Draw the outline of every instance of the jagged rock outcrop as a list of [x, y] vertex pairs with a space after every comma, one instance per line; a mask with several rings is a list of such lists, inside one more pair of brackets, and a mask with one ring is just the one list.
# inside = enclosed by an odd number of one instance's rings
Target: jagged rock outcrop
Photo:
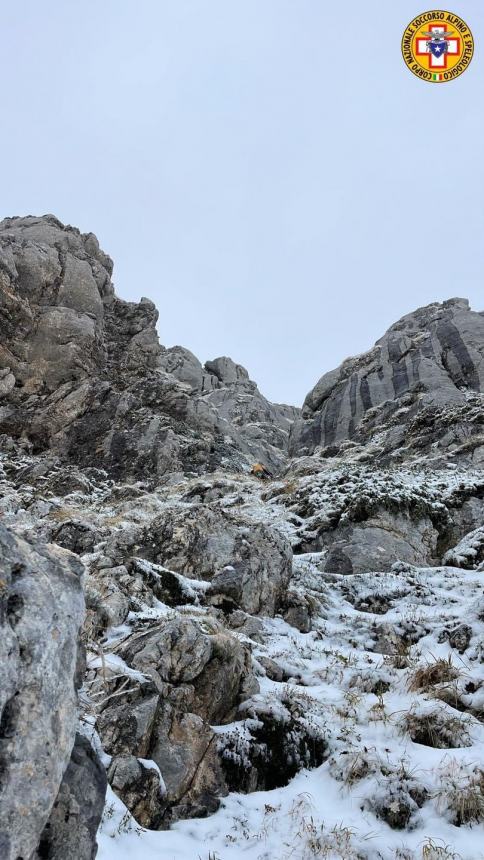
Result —
[[[257, 523], [215, 505], [199, 504], [185, 504], [177, 507], [169, 507], [146, 528], [135, 536], [137, 555], [166, 566], [171, 570], [196, 578], [210, 581], [209, 595], [213, 603], [241, 609], [251, 614], [263, 613], [272, 616], [281, 603], [291, 576], [292, 551], [288, 540], [267, 525]], [[109, 556], [117, 555], [115, 540], [106, 546]], [[121, 534], [123, 544], [127, 538]]]
[[[402, 760], [421, 763], [412, 745], [451, 749], [472, 746], [473, 762], [482, 750], [482, 572], [484, 553], [484, 317], [459, 298], [420, 309], [394, 325], [372, 350], [324, 376], [306, 399], [304, 411], [267, 402], [242, 366], [223, 356], [203, 364], [185, 347], [161, 347], [156, 331], [157, 312], [151, 301], [123, 302], [113, 293], [112, 264], [94, 238], [49, 217], [9, 219], [0, 223], [0, 597], [3, 613], [0, 617], [0, 853], [10, 860], [93, 860], [106, 780], [126, 807], [113, 834], [122, 840], [133, 824], [160, 831], [183, 819], [210, 815], [231, 790], [239, 793], [234, 809], [245, 808], [241, 793], [280, 788], [276, 806], [262, 804], [256, 841], [299, 815], [300, 801], [287, 804], [283, 788], [301, 769], [318, 767], [318, 788], [339, 779], [352, 798], [353, 815], [387, 821], [386, 839], [392, 829], [419, 827], [426, 805], [433, 804], [435, 772], [427, 788], [410, 779]], [[310, 833], [312, 850], [357, 857], [351, 830], [315, 828], [312, 814], [298, 829], [298, 842]], [[395, 722], [383, 698], [389, 692], [409, 713]], [[255, 459], [275, 474], [263, 483], [248, 472]], [[103, 760], [78, 730], [78, 685], [84, 725]], [[81, 580], [85, 580], [84, 665], [78, 637], [83, 607]], [[99, 837], [119, 813], [109, 803]], [[437, 666], [415, 668], [415, 662], [438, 654]], [[237, 839], [241, 818], [222, 835]], [[461, 678], [452, 660], [467, 661]], [[313, 776], [299, 776], [305, 791]], [[219, 816], [230, 815], [231, 797]]]
[[[371, 350], [359, 356], [345, 360], [340, 367], [325, 374], [307, 396], [303, 408], [303, 419], [295, 424], [291, 437], [291, 454], [312, 453], [316, 447], [340, 446], [346, 439], [365, 444], [372, 436], [388, 430], [387, 450], [394, 451], [405, 444], [405, 436], [412, 422], [421, 449], [427, 441], [427, 447], [439, 439], [446, 448], [453, 440], [449, 433], [455, 423], [453, 435], [458, 442], [461, 431], [458, 424], [471, 423], [476, 434], [481, 435], [481, 425], [469, 413], [473, 392], [481, 394], [484, 389], [484, 313], [471, 311], [466, 299], [451, 299], [440, 304], [435, 303], [407, 315], [393, 325]], [[431, 430], [431, 439], [421, 439], [425, 423]], [[449, 421], [451, 411], [455, 416]]]
[[177, 346], [163, 351], [159, 364], [183, 383], [189, 385], [192, 392], [203, 396], [203, 402], [211, 407], [226, 426], [244, 429], [239, 442], [244, 450], [251, 451], [266, 463], [269, 467], [277, 469], [280, 465], [280, 452], [286, 451], [290, 429], [295, 418], [299, 416], [300, 410], [295, 407], [271, 403], [260, 393], [256, 384], [249, 377], [247, 370], [227, 357], [222, 357], [206, 362], [204, 367], [189, 350]]
[[[101, 708], [97, 724], [106, 751], [114, 757], [108, 774], [114, 787], [119, 786], [124, 801], [134, 814], [138, 808], [151, 827], [165, 827], [176, 818], [200, 816], [216, 809], [220, 799], [227, 791], [218, 760], [216, 736], [210, 725], [230, 721], [235, 715], [239, 704], [259, 689], [252, 672], [249, 650], [212, 618], [205, 617], [203, 623], [186, 616], [154, 626], [127, 639], [117, 651], [117, 656], [123, 660], [134, 683], [129, 692], [123, 694], [123, 684], [110, 669], [104, 677], [106, 688], [106, 706]], [[164, 783], [161, 791], [151, 770], [145, 766], [147, 758], [162, 772]], [[110, 674], [115, 678], [111, 685]]]
[[155, 482], [168, 473], [201, 472], [223, 465], [239, 471], [260, 458], [275, 470], [283, 463], [291, 419], [296, 410], [269, 404], [245, 370], [228, 359], [217, 359], [203, 368], [193, 355], [179, 346], [167, 351], [160, 346], [155, 328], [158, 315], [153, 303], [143, 298], [139, 304], [124, 302], [115, 296], [111, 280], [112, 262], [100, 249], [96, 237], [65, 226], [52, 216], [7, 219], [0, 223], [0, 431], [25, 441], [37, 452], [51, 450], [67, 461], [89, 467], [94, 459], [114, 477], [142, 477]]
[[[82, 682], [82, 667], [78, 678], [78, 636], [84, 613], [84, 600], [82, 590], [82, 566], [76, 557], [56, 546], [31, 545], [0, 526], [0, 598], [1, 602], [0, 671], [0, 854], [6, 860], [16, 860], [20, 857], [29, 858], [38, 847], [40, 835], [50, 815], [70, 759], [76, 733], [78, 710], [76, 685]], [[102, 810], [103, 798], [99, 798], [97, 822]], [[96, 844], [93, 828], [91, 847]], [[82, 815], [76, 819], [82, 829]]]
[[40, 394], [54, 391], [64, 384], [85, 379], [105, 366], [107, 358], [101, 335], [106, 305], [113, 302], [113, 289], [111, 282], [112, 262], [100, 249], [94, 234], [83, 236], [76, 230], [64, 227], [52, 215], [45, 218], [17, 218], [4, 220], [0, 225], [2, 336], [0, 352], [2, 367], [9, 366], [17, 388], [21, 388], [24, 394]]

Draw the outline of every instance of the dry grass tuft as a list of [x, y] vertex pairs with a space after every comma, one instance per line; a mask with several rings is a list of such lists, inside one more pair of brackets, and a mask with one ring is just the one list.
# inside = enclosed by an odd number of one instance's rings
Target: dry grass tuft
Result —
[[53, 509], [47, 514], [47, 518], [56, 522], [63, 522], [77, 519], [82, 517], [84, 512], [80, 508], [66, 507], [64, 508], [59, 508]]
[[462, 860], [461, 856], [452, 850], [450, 846], [442, 844], [443, 845], [438, 845], [435, 841], [430, 838], [428, 838], [422, 848], [422, 860]]
[[449, 659], [438, 659], [433, 662], [421, 667], [417, 668], [411, 675], [408, 682], [408, 687], [409, 691], [424, 691], [429, 690], [437, 685], [446, 684], [456, 680], [460, 674], [459, 670], [454, 666], [449, 655]]
[[463, 700], [457, 683], [452, 682], [452, 683], [430, 691], [430, 696], [448, 705], [452, 708], [460, 712], [467, 712], [470, 710], [466, 705]]
[[446, 812], [449, 819], [456, 826], [470, 825], [484, 822], [484, 771], [477, 767], [470, 775], [458, 761], [452, 761], [441, 773], [442, 784], [436, 795], [438, 805], [442, 811]]
[[404, 729], [415, 743], [438, 749], [447, 749], [469, 747], [471, 743], [469, 732], [469, 719], [463, 715], [452, 715], [442, 711], [433, 710], [425, 712], [418, 712], [411, 710], [403, 717], [402, 724]]
[[412, 655], [412, 644], [409, 640], [399, 639], [394, 644], [394, 653], [390, 655], [385, 655], [384, 662], [386, 663], [394, 669], [400, 670], [408, 668], [411, 666], [415, 659]]
[[375, 752], [370, 752], [363, 750], [355, 750], [338, 754], [331, 759], [330, 764], [330, 772], [333, 778], [350, 788], [358, 782], [370, 775], [383, 772], [384, 767]]

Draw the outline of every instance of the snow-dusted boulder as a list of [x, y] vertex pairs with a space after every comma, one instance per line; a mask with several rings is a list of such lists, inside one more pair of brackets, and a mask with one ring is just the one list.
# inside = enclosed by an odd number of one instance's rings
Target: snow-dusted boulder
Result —
[[[74, 811], [61, 786], [70, 759], [76, 733], [78, 714], [77, 688], [82, 681], [83, 669], [78, 639], [84, 613], [84, 600], [82, 590], [82, 565], [74, 555], [54, 545], [30, 544], [0, 526], [0, 595], [2, 607], [0, 626], [0, 707], [1, 719], [0, 748], [2, 767], [0, 791], [0, 853], [4, 860], [16, 860], [20, 857], [30, 858], [39, 846], [44, 827], [52, 814], [52, 830], [56, 829], [56, 803], [62, 805], [67, 816]], [[95, 851], [95, 832], [101, 815], [104, 792], [97, 792], [97, 803], [91, 813], [91, 823], [80, 813], [71, 822], [72, 835], [86, 846], [79, 858], [88, 860]], [[82, 776], [89, 781], [89, 767], [85, 767]], [[60, 857], [57, 852], [47, 856]]]
[[289, 542], [278, 530], [245, 518], [239, 514], [215, 505], [193, 504], [169, 507], [136, 537], [137, 554], [187, 576], [210, 581], [211, 585], [207, 594], [215, 605], [227, 604], [253, 614], [263, 613], [272, 616], [280, 604], [290, 579], [292, 554]]
[[[199, 619], [180, 616], [128, 638], [118, 650], [117, 658], [133, 681], [131, 692], [123, 696], [123, 687], [115, 680], [113, 701], [108, 698], [98, 720], [98, 728], [106, 751], [115, 757], [109, 773], [114, 789], [119, 782], [122, 799], [134, 813], [139, 809], [153, 827], [163, 827], [173, 819], [213, 812], [226, 789], [218, 760], [214, 733], [211, 724], [229, 721], [235, 715], [238, 705], [259, 688], [251, 670], [249, 650], [210, 617]], [[163, 775], [165, 790], [157, 793], [153, 789], [153, 773], [142, 764], [138, 766], [132, 756], [153, 760]]]

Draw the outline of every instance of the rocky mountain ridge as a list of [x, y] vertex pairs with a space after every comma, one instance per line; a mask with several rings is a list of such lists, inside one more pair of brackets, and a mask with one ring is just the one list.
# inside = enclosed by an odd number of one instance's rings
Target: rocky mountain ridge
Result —
[[348, 440], [366, 443], [383, 427], [393, 424], [388, 443], [392, 451], [401, 446], [406, 425], [422, 413], [432, 416], [434, 426], [443, 411], [465, 409], [471, 392], [482, 393], [484, 378], [484, 312], [472, 312], [466, 299], [451, 299], [440, 304], [435, 303], [407, 315], [391, 327], [372, 349], [360, 356], [348, 359], [338, 368], [324, 375], [304, 400], [302, 421], [296, 422], [290, 447], [294, 454], [314, 452], [315, 448], [337, 445]]
[[[483, 683], [482, 668], [484, 529], [484, 315], [471, 311], [463, 298], [431, 305], [401, 319], [367, 352], [321, 378], [300, 410], [267, 402], [243, 367], [224, 357], [202, 365], [186, 348], [162, 348], [156, 332], [157, 311], [149, 300], [129, 304], [116, 297], [111, 281], [112, 263], [95, 240], [47, 215], [0, 222], [0, 628], [0, 846], [5, 860], [92, 860], [98, 831], [101, 860], [131, 856], [189, 858], [339, 857], [372, 860], [429, 860], [454, 856], [475, 860], [484, 829]], [[264, 483], [249, 473], [255, 460], [268, 466], [274, 477]], [[459, 806], [448, 785], [468, 800]], [[442, 839], [455, 853], [437, 853]], [[449, 754], [457, 763], [449, 777]]]
[[55, 217], [7, 219], [0, 223], [0, 270], [2, 297], [1, 394], [0, 432], [29, 441], [36, 453], [49, 450], [82, 465], [92, 465], [91, 437], [96, 436], [96, 462], [111, 474], [153, 479], [169, 474], [201, 471], [223, 465], [239, 468], [259, 458], [278, 468], [295, 408], [270, 404], [260, 393], [243, 368], [227, 358], [218, 358], [204, 366], [185, 348], [161, 348], [155, 328], [158, 314], [152, 302], [145, 298], [138, 304], [117, 299], [111, 282], [112, 260], [100, 250], [96, 237], [62, 225]]

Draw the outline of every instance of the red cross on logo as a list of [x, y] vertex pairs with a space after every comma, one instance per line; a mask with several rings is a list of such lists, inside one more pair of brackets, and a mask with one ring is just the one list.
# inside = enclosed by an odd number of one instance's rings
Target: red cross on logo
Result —
[[[448, 38], [434, 44], [434, 51], [431, 50], [430, 45], [431, 37], [425, 38], [416, 38], [416, 56], [427, 56], [430, 70], [447, 69], [447, 56], [459, 56], [461, 52], [460, 37]], [[447, 24], [441, 25], [429, 25], [429, 33], [446, 36], [447, 30]], [[440, 53], [438, 46], [442, 45], [442, 49]], [[447, 45], [447, 50], [445, 50], [445, 41]]]

